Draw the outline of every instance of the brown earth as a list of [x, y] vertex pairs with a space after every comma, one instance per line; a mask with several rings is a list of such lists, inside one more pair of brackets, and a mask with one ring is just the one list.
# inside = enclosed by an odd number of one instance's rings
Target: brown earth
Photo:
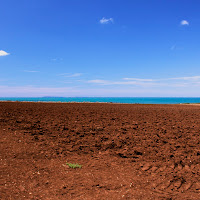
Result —
[[[0, 199], [7, 200], [18, 200], [27, 199], [37, 200], [88, 199], [94, 200], [142, 199], [161, 199], [196, 200], [200, 198], [200, 107], [184, 105], [142, 105], [83, 103], [38, 103], [0, 102], [0, 167], [1, 187]], [[72, 169], [67, 166], [65, 162], [82, 164], [82, 168]]]

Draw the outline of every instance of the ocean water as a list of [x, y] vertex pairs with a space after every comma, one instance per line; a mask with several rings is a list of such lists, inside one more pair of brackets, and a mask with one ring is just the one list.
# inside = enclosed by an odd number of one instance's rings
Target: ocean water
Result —
[[138, 104], [172, 104], [191, 103], [200, 103], [200, 97], [191, 98], [185, 97], [172, 97], [174, 98], [168, 97], [0, 97], [0, 101], [18, 101], [37, 102], [96, 102], [115, 103], [119, 103]]

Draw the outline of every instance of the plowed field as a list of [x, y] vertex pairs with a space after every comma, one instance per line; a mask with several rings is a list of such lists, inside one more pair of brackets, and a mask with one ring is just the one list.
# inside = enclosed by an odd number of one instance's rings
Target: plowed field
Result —
[[[86, 103], [38, 103], [0, 102], [0, 168], [1, 186], [0, 199], [7, 200], [18, 200], [26, 199], [39, 200], [96, 199], [100, 200], [137, 199], [159, 199], [196, 200], [200, 199], [200, 106], [191, 105], [142, 105]], [[67, 163], [79, 163], [83, 167], [74, 169], [68, 166]]]

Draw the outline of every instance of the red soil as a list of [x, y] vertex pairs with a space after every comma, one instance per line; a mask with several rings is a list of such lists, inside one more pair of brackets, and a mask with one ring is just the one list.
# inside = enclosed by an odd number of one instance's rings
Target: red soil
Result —
[[[112, 199], [180, 199], [200, 199], [200, 126], [200, 107], [184, 105], [128, 105], [124, 104], [54, 103], [26, 103], [0, 102], [0, 109], [0, 163], [1, 188], [0, 199], [11, 199], [18, 200], [27, 199], [39, 200], [86, 199]], [[72, 169], [67, 166], [66, 162], [82, 164], [82, 169]]]

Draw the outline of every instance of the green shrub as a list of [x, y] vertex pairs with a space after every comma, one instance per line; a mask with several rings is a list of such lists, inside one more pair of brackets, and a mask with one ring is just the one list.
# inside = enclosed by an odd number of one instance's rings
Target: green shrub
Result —
[[82, 165], [80, 165], [76, 163], [66, 163], [66, 165], [67, 165], [71, 168], [75, 169], [76, 168], [82, 168]]

